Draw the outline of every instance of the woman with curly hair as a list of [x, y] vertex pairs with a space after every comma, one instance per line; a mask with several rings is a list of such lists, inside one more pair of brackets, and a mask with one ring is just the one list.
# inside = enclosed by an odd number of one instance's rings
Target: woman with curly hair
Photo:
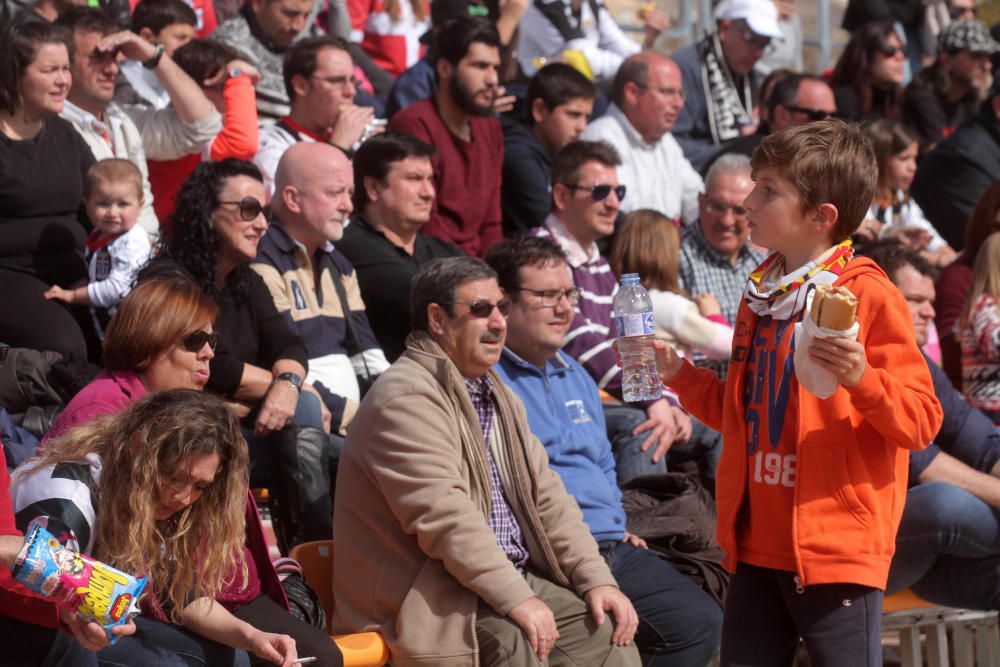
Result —
[[308, 356], [306, 347], [276, 308], [266, 284], [249, 266], [268, 227], [268, 209], [260, 171], [252, 163], [235, 159], [200, 163], [178, 193], [175, 211], [166, 232], [164, 253], [144, 272], [148, 277], [164, 271], [184, 270], [220, 307], [214, 326], [219, 338], [206, 388], [237, 404], [243, 411], [250, 447], [252, 485], [269, 487], [288, 499], [280, 505], [295, 513], [292, 517], [279, 516], [284, 543], [332, 537], [332, 507], [328, 471], [331, 464], [330, 415], [314, 388], [305, 382]]
[[902, 84], [907, 56], [904, 43], [891, 22], [872, 22], [863, 25], [855, 30], [835, 66], [831, 80], [839, 116], [850, 121], [873, 121], [882, 118], [897, 118], [902, 95]]
[[99, 417], [62, 435], [16, 471], [10, 486], [18, 528], [26, 531], [31, 521], [39, 522], [70, 547], [137, 576], [150, 578], [141, 603], [143, 614], [135, 619], [137, 633], [101, 650], [100, 660], [116, 664], [144, 664], [150, 650], [192, 658], [190, 643], [200, 644], [208, 665], [232, 665], [239, 655], [232, 648], [249, 651], [260, 658], [287, 667], [297, 658], [295, 642], [287, 635], [263, 632], [234, 616], [215, 600], [234, 576], [247, 581], [248, 563], [243, 550], [245, 535], [243, 517], [246, 488], [247, 450], [236, 419], [221, 400], [190, 389], [177, 389], [146, 396], [116, 415]]

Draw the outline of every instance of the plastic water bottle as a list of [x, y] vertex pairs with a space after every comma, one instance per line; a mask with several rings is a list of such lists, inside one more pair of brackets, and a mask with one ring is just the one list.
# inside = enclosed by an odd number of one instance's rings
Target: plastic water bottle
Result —
[[662, 394], [661, 382], [658, 375], [653, 346], [655, 321], [650, 297], [642, 285], [638, 273], [622, 274], [619, 289], [613, 301], [613, 316], [615, 321], [623, 370], [622, 383], [624, 401], [633, 402], [659, 399]]

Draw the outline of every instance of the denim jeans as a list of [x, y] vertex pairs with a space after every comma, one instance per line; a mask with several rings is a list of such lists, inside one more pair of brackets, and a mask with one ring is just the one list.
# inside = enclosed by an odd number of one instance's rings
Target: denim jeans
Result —
[[1000, 558], [1000, 512], [970, 493], [948, 483], [937, 482], [910, 487], [896, 541], [896, 550], [890, 569], [887, 592], [892, 593], [910, 587], [931, 601], [962, 607], [993, 609], [1000, 589], [997, 562]]
[[132, 667], [140, 665], [144, 667], [249, 667], [250, 661], [246, 652], [228, 647], [210, 640], [181, 627], [139, 616], [134, 619], [137, 629], [134, 635], [121, 638], [115, 645], [104, 648], [97, 654], [99, 665], [109, 667]]
[[44, 627], [5, 617], [0, 617], [0, 667], [14, 666], [19, 667], [31, 666], [44, 667], [98, 667], [97, 654], [84, 648], [71, 636], [57, 629]]
[[632, 434], [633, 430], [647, 419], [646, 412], [637, 406], [614, 404], [604, 406], [607, 433], [610, 441], [616, 464], [617, 481], [620, 486], [632, 479], [644, 475], [667, 473], [668, 468], [689, 461], [697, 462], [702, 483], [714, 495], [715, 471], [721, 452], [722, 436], [692, 417], [692, 435], [686, 442], [674, 444], [668, 452], [668, 456], [655, 463], [652, 461], [653, 447], [643, 452], [641, 448], [650, 433]]
[[694, 583], [652, 552], [623, 542], [599, 542], [600, 551], [612, 572], [621, 590], [631, 601], [639, 617], [639, 624], [636, 640], [644, 667], [704, 667], [718, 650], [722, 621], [722, 611], [718, 604]]

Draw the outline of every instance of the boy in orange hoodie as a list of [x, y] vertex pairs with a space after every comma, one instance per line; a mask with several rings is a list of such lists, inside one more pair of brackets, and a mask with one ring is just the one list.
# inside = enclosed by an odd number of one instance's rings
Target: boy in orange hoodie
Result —
[[[908, 451], [928, 445], [941, 425], [942, 415], [925, 362], [919, 351], [905, 301], [880, 268], [865, 258], [854, 259], [849, 236], [864, 218], [878, 172], [871, 146], [858, 127], [830, 119], [786, 130], [767, 137], [751, 158], [756, 186], [746, 200], [752, 240], [773, 252], [750, 277], [738, 314], [727, 382], [679, 357], [666, 344], [656, 343], [661, 380], [676, 390], [684, 407], [707, 425], [724, 433], [724, 446], [717, 473], [718, 539], [726, 554], [724, 564], [733, 574], [726, 600], [722, 640], [722, 665], [790, 665], [801, 636], [815, 665], [881, 666], [880, 623], [883, 593], [906, 492]], [[843, 285], [858, 298], [858, 339], [816, 339], [807, 352], [813, 362], [833, 373], [841, 385], [829, 399], [818, 399], [800, 386], [794, 368], [794, 326], [807, 312], [816, 285]]]

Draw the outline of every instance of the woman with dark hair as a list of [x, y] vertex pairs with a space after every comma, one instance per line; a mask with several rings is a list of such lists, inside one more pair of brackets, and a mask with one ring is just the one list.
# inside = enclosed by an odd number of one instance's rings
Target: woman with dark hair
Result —
[[173, 212], [177, 193], [184, 182], [201, 161], [234, 158], [249, 160], [257, 153], [259, 147], [258, 124], [254, 86], [261, 78], [258, 70], [238, 57], [236, 50], [225, 44], [207, 39], [196, 39], [180, 47], [172, 56], [179, 67], [196, 82], [216, 109], [223, 117], [223, 129], [197, 152], [171, 160], [148, 160], [150, 186], [153, 193], [154, 208], [162, 228]]
[[206, 388], [240, 405], [244, 412], [251, 454], [251, 477], [254, 486], [267, 486], [287, 496], [282, 506], [301, 515], [281, 521], [283, 531], [297, 529], [296, 536], [286, 541], [329, 539], [332, 534], [332, 501], [328, 482], [314, 471], [330, 467], [329, 413], [315, 389], [304, 383], [308, 357], [306, 347], [277, 310], [264, 281], [249, 267], [268, 224], [264, 188], [259, 170], [250, 162], [230, 159], [199, 164], [180, 190], [162, 256], [146, 272], [147, 276], [181, 267], [220, 307], [214, 326], [220, 337]]
[[64, 31], [46, 22], [11, 23], [0, 35], [0, 141], [0, 285], [0, 312], [17, 315], [0, 320], [0, 340], [13, 346], [56, 351], [68, 359], [86, 361], [88, 348], [79, 321], [87, 321], [87, 308], [71, 308], [43, 297], [50, 284], [71, 285], [88, 278], [83, 256], [86, 233], [77, 216], [81, 205], [85, 173], [94, 162], [91, 151], [69, 123], [59, 117], [71, 84], [69, 53]]
[[1000, 180], [988, 188], [980, 198], [970, 216], [965, 229], [965, 248], [956, 260], [942, 271], [936, 282], [935, 314], [935, 324], [939, 333], [942, 355], [942, 365], [957, 390], [962, 391], [961, 352], [955, 326], [965, 304], [972, 280], [974, 263], [980, 249], [990, 234], [1000, 230]]
[[[182, 388], [201, 390], [209, 379], [209, 368], [218, 339], [212, 327], [218, 312], [214, 303], [186, 273], [163, 271], [160, 275], [144, 280], [125, 298], [108, 327], [104, 343], [106, 369], [71, 400], [46, 438], [46, 443], [74, 427], [88, 422], [101, 415], [116, 413], [150, 393]], [[244, 491], [244, 506], [246, 578], [237, 577], [223, 586], [215, 598], [237, 618], [260, 630], [286, 634], [294, 638], [300, 654], [322, 657], [324, 664], [339, 665], [339, 652], [322, 631], [295, 618], [287, 610], [287, 600], [270, 559], [260, 519], [252, 495]], [[188, 636], [174, 635], [168, 641], [172, 647], [179, 641], [187, 652], [210, 658], [217, 648]]]
[[891, 22], [872, 22], [860, 26], [852, 35], [833, 71], [831, 80], [839, 115], [848, 121], [872, 121], [881, 118], [895, 118], [899, 110], [906, 59], [905, 45]]
[[143, 614], [135, 618], [136, 634], [101, 650], [100, 659], [112, 665], [184, 664], [232, 665], [245, 660], [232, 648], [248, 651], [264, 660], [287, 667], [297, 658], [295, 641], [287, 635], [264, 632], [237, 618], [216, 600], [238, 579], [248, 589], [251, 564], [245, 555], [243, 514], [246, 490], [247, 450], [236, 419], [219, 399], [188, 389], [174, 389], [143, 397], [119, 413], [96, 418], [51, 441], [40, 455], [22, 464], [12, 478], [11, 491], [18, 528], [25, 532], [32, 522], [39, 522], [67, 546], [136, 576], [148, 577], [147, 592], [139, 601]]

